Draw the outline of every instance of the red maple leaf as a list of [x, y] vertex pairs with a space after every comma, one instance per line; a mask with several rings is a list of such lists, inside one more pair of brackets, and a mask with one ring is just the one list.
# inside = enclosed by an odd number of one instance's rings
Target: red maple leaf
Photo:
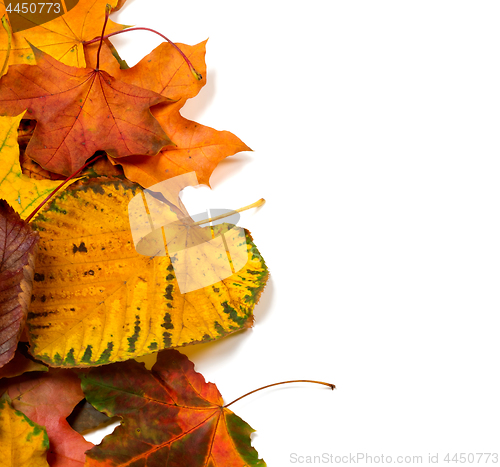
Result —
[[51, 172], [70, 175], [98, 150], [105, 150], [112, 158], [134, 155], [156, 155], [165, 145], [173, 144], [149, 110], [152, 105], [170, 101], [165, 97], [152, 91], [121, 82], [104, 71], [87, 68], [78, 68], [65, 65], [38, 49], [32, 46], [38, 65], [13, 65], [0, 81], [0, 114], [14, 116], [27, 109], [26, 117], [38, 121], [34, 133], [26, 149], [26, 155]]

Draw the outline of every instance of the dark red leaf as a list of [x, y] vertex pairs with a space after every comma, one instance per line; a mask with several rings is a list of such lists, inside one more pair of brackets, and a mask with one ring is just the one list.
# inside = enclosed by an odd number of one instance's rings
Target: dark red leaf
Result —
[[25, 324], [30, 301], [34, 274], [34, 263], [35, 257], [34, 250], [39, 238], [38, 232], [33, 232], [30, 225], [23, 220], [5, 200], [0, 200], [0, 368], [9, 362], [14, 356], [18, 341]]

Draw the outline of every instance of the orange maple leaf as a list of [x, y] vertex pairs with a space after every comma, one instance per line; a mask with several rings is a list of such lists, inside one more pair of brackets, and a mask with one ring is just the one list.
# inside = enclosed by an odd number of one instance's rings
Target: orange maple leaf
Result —
[[0, 115], [16, 115], [28, 108], [26, 116], [38, 121], [34, 133], [26, 149], [26, 155], [34, 160], [47, 170], [69, 176], [98, 150], [105, 150], [111, 157], [120, 157], [138, 154], [153, 155], [172, 142], [148, 109], [153, 105], [169, 100], [154, 92], [121, 82], [104, 71], [86, 68], [78, 68], [65, 65], [36, 48], [32, 47], [38, 65], [13, 65], [0, 81]]
[[[239, 138], [227, 131], [219, 131], [181, 117], [180, 110], [188, 99], [197, 95], [206, 82], [205, 48], [207, 40], [194, 46], [176, 44], [191, 62], [195, 69], [203, 76], [202, 80], [195, 79], [189, 66], [173, 45], [164, 42], [133, 67], [128, 69], [119, 69], [116, 59], [112, 60], [111, 52], [104, 47], [101, 51], [102, 57], [107, 57], [104, 62], [119, 80], [154, 91], [175, 101], [175, 104], [159, 105], [152, 109], [153, 114], [174, 144], [163, 149], [158, 155], [151, 157], [136, 155], [118, 159], [110, 159], [112, 164], [121, 164], [127, 178], [143, 186], [148, 187], [169, 178], [194, 171], [200, 183], [209, 185], [210, 175], [221, 160], [238, 152], [251, 150]], [[95, 53], [87, 49], [89, 63], [95, 63]]]

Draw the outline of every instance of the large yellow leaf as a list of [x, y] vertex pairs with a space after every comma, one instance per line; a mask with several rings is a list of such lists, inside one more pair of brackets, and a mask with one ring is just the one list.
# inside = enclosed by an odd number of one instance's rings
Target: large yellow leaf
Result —
[[8, 397], [4, 395], [0, 400], [0, 467], [49, 467], [46, 458], [46, 452], [49, 447], [49, 441], [45, 429], [28, 419], [25, 415], [11, 407]]
[[[45, 212], [34, 220], [34, 228], [40, 232], [40, 239], [32, 301], [28, 318], [28, 329], [33, 355], [52, 366], [90, 366], [125, 360], [162, 349], [216, 339], [252, 325], [252, 310], [267, 280], [267, 269], [249, 234], [237, 229], [226, 230], [224, 235], [228, 244], [243, 244], [246, 236], [246, 261], [242, 269], [219, 281], [203, 288], [182, 293], [169, 256], [147, 256], [136, 252], [126, 207], [135, 195], [145, 196], [140, 186], [127, 182], [91, 183], [71, 188], [58, 196]], [[212, 273], [206, 265], [199, 268], [200, 275]]]
[[34, 180], [22, 174], [21, 168], [19, 162], [19, 147], [17, 141], [17, 131], [20, 121], [24, 113], [14, 117], [0, 117], [0, 199], [5, 199], [20, 215], [24, 219], [61, 183], [60, 181], [42, 180]]

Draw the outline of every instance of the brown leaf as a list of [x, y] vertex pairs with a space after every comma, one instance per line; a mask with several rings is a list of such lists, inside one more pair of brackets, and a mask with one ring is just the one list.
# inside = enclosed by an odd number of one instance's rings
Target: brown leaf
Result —
[[21, 149], [25, 149], [27, 145], [33, 134], [36, 125], [36, 121], [25, 119], [21, 119], [18, 129], [18, 143]]
[[34, 271], [34, 261], [35, 257], [34, 250], [39, 238], [38, 233], [32, 231], [31, 226], [24, 221], [5, 200], [0, 200], [0, 367], [9, 362], [14, 356], [18, 341], [25, 323], [32, 290]]
[[107, 425], [116, 421], [115, 417], [110, 418], [105, 414], [95, 409], [90, 403], [84, 399], [78, 403], [71, 414], [67, 417], [67, 421], [74, 430], [81, 434]]
[[51, 172], [44, 169], [37, 163], [30, 158], [26, 156], [25, 152], [20, 148], [19, 162], [20, 162], [22, 174], [32, 179], [39, 180], [63, 180], [67, 178], [62, 175]]

